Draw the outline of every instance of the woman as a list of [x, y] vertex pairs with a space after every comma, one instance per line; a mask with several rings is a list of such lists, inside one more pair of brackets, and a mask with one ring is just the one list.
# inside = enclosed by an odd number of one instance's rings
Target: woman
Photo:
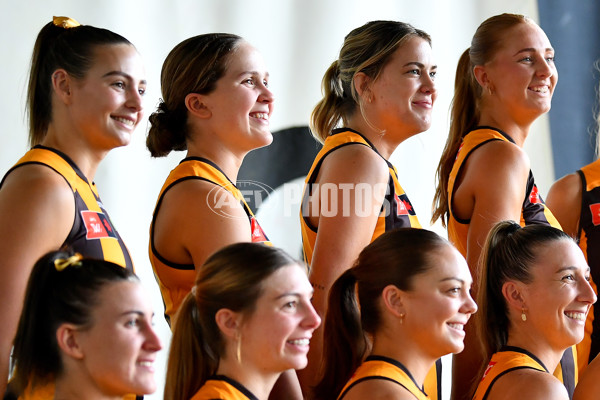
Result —
[[[600, 256], [598, 244], [600, 240], [600, 221], [598, 217], [600, 210], [600, 158], [572, 174], [566, 175], [553, 184], [548, 193], [547, 204], [560, 223], [564, 231], [572, 237], [578, 238], [578, 243], [584, 254], [591, 269], [592, 286], [597, 294], [597, 288], [595, 282], [600, 282]], [[593, 307], [586, 325], [586, 334], [584, 339], [577, 347], [579, 372], [583, 372], [588, 364], [600, 353], [600, 308]], [[597, 117], [600, 125], [600, 113]]]
[[429, 399], [422, 387], [426, 374], [437, 359], [446, 354], [460, 352], [463, 348], [464, 326], [477, 307], [469, 293], [472, 280], [464, 259], [453, 246], [433, 232], [414, 228], [404, 228], [384, 233], [361, 252], [354, 266], [342, 274], [334, 284], [330, 293], [328, 311], [325, 323], [324, 358], [324, 375], [315, 390], [317, 399]]
[[[438, 185], [436, 190], [432, 222], [441, 217], [443, 224], [448, 223], [448, 238], [466, 258], [475, 282], [478, 278], [477, 267], [482, 245], [493, 224], [503, 220], [521, 221], [522, 225], [540, 223], [560, 227], [539, 196], [530, 167], [530, 160], [522, 148], [533, 122], [550, 109], [552, 95], [557, 82], [557, 72], [553, 61], [554, 51], [543, 30], [527, 17], [510, 13], [490, 17], [479, 26], [468, 49], [461, 56], [456, 72], [455, 91], [451, 112], [450, 133], [437, 170]], [[473, 327], [469, 323], [464, 352], [453, 358], [453, 399], [470, 399], [471, 395], [468, 391], [479, 367], [485, 362], [477, 352]], [[575, 381], [576, 371], [564, 369], [565, 378]]]
[[153, 313], [150, 301], [138, 279], [133, 273], [116, 264], [107, 261], [82, 258], [81, 255], [61, 251], [49, 253], [39, 260], [33, 268], [27, 287], [23, 309], [14, 343], [13, 363], [15, 374], [10, 386], [14, 393], [27, 398], [28, 394], [53, 383], [55, 387], [54, 399], [121, 399], [128, 394], [145, 394], [154, 392], [156, 388], [153, 363], [162, 344], [152, 328]]
[[580, 250], [571, 238], [559, 229], [540, 224], [523, 227], [512, 221], [505, 221], [498, 224], [492, 229], [485, 245], [478, 294], [478, 303], [482, 310], [480, 317], [479, 334], [483, 344], [486, 360], [490, 360], [475, 394], [474, 400], [515, 398], [532, 399], [568, 399], [569, 395], [563, 384], [550, 373], [557, 367], [565, 350], [583, 339], [586, 316], [596, 297], [589, 283], [590, 271]]
[[169, 323], [183, 300], [193, 286], [198, 272], [195, 266], [201, 266], [211, 253], [229, 244], [239, 242], [266, 242], [267, 239], [235, 184], [240, 166], [245, 154], [254, 149], [271, 144], [272, 138], [269, 128], [269, 120], [273, 106], [273, 96], [268, 87], [268, 73], [259, 52], [240, 37], [229, 34], [205, 34], [188, 39], [179, 44], [169, 53], [162, 67], [161, 86], [164, 100], [150, 117], [151, 126], [146, 144], [153, 157], [166, 156], [171, 150], [187, 150], [187, 155], [168, 177], [160, 193], [153, 217], [150, 234], [150, 257], [161, 291], [166, 310], [165, 315]]
[[[130, 255], [102, 205], [93, 181], [98, 165], [111, 149], [128, 144], [135, 128], [142, 118], [142, 98], [146, 85], [144, 68], [140, 57], [134, 46], [122, 36], [107, 30], [78, 24], [72, 19], [56, 17], [42, 28], [35, 43], [29, 81], [27, 107], [30, 125], [30, 142], [33, 147], [5, 176], [0, 185], [0, 251], [4, 258], [0, 266], [0, 301], [4, 304], [3, 321], [0, 327], [0, 376], [7, 376], [10, 351], [21, 309], [26, 284], [33, 265], [44, 254], [67, 245], [85, 256], [111, 261], [132, 270]], [[6, 382], [0, 379], [0, 393], [4, 393]]]
[[579, 380], [574, 392], [573, 400], [596, 400], [600, 391], [600, 357], [597, 357], [590, 361], [589, 365], [587, 365]]
[[165, 400], [240, 399], [263, 400], [267, 398], [275, 382], [284, 370], [305, 368], [310, 339], [320, 320], [310, 302], [312, 291], [305, 269], [283, 251], [273, 247], [250, 243], [237, 243], [223, 248], [210, 257], [199, 270], [195, 286], [180, 308], [176, 318], [168, 364], [165, 392]]
[[[322, 82], [324, 97], [313, 110], [311, 128], [316, 138], [324, 144], [306, 178], [301, 215], [301, 225], [305, 260], [310, 266], [310, 279], [315, 289], [314, 300], [315, 308], [320, 315], [325, 315], [328, 292], [334, 281], [351, 266], [362, 249], [385, 231], [400, 227], [421, 227], [408, 197], [398, 182], [398, 173], [388, 159], [401, 142], [430, 128], [432, 107], [437, 95], [434, 80], [436, 68], [431, 59], [431, 41], [428, 34], [405, 23], [393, 21], [372, 21], [350, 32], [346, 37], [338, 58], [326, 72]], [[302, 374], [302, 382], [306, 389], [315, 383], [321, 357], [321, 333], [317, 333], [309, 357], [309, 366]]]

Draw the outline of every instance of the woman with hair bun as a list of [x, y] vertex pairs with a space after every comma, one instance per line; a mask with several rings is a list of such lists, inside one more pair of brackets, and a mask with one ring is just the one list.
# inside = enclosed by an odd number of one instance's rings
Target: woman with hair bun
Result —
[[354, 266], [342, 274], [334, 284], [330, 293], [328, 310], [324, 328], [324, 372], [315, 390], [315, 399], [429, 399], [423, 386], [426, 375], [436, 360], [444, 355], [462, 351], [465, 332], [463, 327], [478, 308], [469, 294], [472, 280], [465, 260], [452, 245], [433, 232], [424, 229], [400, 228], [383, 234], [362, 250]]
[[533, 399], [570, 399], [567, 389], [552, 373], [558, 365], [566, 349], [583, 340], [586, 317], [597, 296], [589, 284], [590, 270], [581, 251], [573, 239], [559, 229], [543, 224], [530, 225], [522, 228], [517, 222], [505, 221], [493, 227], [486, 242], [482, 256], [482, 265], [477, 298], [481, 311], [478, 321], [478, 336], [482, 341], [485, 359], [490, 363], [482, 367], [479, 376], [483, 376], [475, 393], [474, 400], [488, 400], [514, 398]]
[[[129, 252], [110, 219], [100, 199], [94, 180], [98, 166], [110, 150], [128, 144], [135, 128], [143, 117], [142, 97], [146, 87], [145, 70], [140, 56], [134, 46], [122, 36], [108, 30], [78, 23], [71, 18], [56, 17], [41, 29], [36, 40], [32, 57], [27, 99], [27, 110], [29, 118], [29, 140], [32, 147], [6, 174], [0, 184], [0, 252], [3, 258], [0, 268], [0, 301], [3, 305], [3, 322], [0, 326], [0, 376], [8, 376], [10, 351], [20, 313], [27, 280], [34, 264], [43, 254], [63, 247], [71, 248], [85, 256], [109, 261], [131, 270], [133, 266]], [[0, 393], [4, 393], [6, 382], [0, 378]]]
[[33, 268], [27, 287], [23, 309], [14, 343], [13, 364], [15, 373], [9, 385], [12, 393], [24, 399], [41, 396], [41, 390], [49, 386], [54, 386], [54, 393], [46, 394], [43, 398], [68, 399], [110, 399], [135, 398], [135, 394], [140, 395], [152, 393], [156, 390], [153, 362], [162, 346], [152, 326], [153, 310], [148, 296], [138, 279], [132, 272], [108, 261], [83, 258], [81, 254], [59, 251], [49, 253], [40, 259]]
[[150, 257], [165, 305], [165, 316], [170, 323], [180, 304], [193, 286], [200, 267], [211, 253], [229, 244], [239, 242], [268, 242], [266, 237], [235, 184], [242, 160], [249, 151], [270, 144], [272, 140], [268, 125], [273, 106], [273, 95], [267, 86], [269, 76], [261, 56], [255, 48], [238, 36], [224, 33], [212, 33], [192, 37], [178, 44], [168, 55], [163, 65], [161, 76], [161, 87], [163, 98], [157, 110], [149, 118], [151, 126], [147, 139], [147, 146], [153, 157], [163, 157], [173, 150], [187, 150], [186, 156], [170, 174], [162, 188], [154, 211], [150, 232]]
[[[345, 38], [338, 59], [334, 61], [324, 75], [322, 83], [323, 97], [312, 112], [311, 123], [312, 134], [324, 144], [307, 176], [302, 200], [301, 225], [305, 260], [310, 266], [310, 279], [315, 289], [314, 306], [322, 317], [326, 314], [328, 293], [333, 282], [351, 266], [362, 249], [385, 231], [401, 227], [420, 227], [416, 213], [399, 182], [398, 172], [388, 160], [396, 148], [405, 140], [428, 129], [431, 123], [432, 108], [437, 96], [434, 80], [437, 67], [432, 63], [431, 40], [427, 33], [408, 24], [396, 21], [371, 21], [351, 31]], [[315, 383], [321, 363], [321, 333], [318, 329], [309, 357], [309, 367], [300, 374], [306, 394]]]
[[[177, 314], [168, 362], [165, 396], [165, 400], [205, 400], [212, 399], [235, 400], [266, 400], [280, 374], [287, 370], [305, 368], [307, 361], [307, 354], [312, 333], [320, 325], [320, 319], [311, 304], [312, 289], [308, 280], [305, 267], [278, 248], [251, 243], [238, 243], [227, 246], [210, 256], [198, 271], [198, 277], [193, 289], [183, 302]], [[289, 399], [289, 395], [281, 398]]]

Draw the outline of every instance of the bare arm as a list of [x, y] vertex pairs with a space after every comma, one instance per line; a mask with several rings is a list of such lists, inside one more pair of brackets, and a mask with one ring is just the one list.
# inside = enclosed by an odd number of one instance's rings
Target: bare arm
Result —
[[548, 193], [546, 204], [561, 225], [564, 232], [575, 238], [578, 236], [579, 220], [581, 211], [582, 193], [582, 181], [578, 174], [574, 173], [565, 176], [553, 184]]
[[594, 360], [589, 364], [581, 375], [574, 392], [573, 400], [593, 400], [597, 399], [600, 392], [600, 357], [596, 356]]
[[489, 393], [488, 400], [530, 399], [531, 400], [565, 400], [569, 399], [566, 389], [552, 374], [530, 369], [522, 369], [509, 372], [498, 379]]
[[[73, 224], [75, 208], [72, 191], [63, 178], [50, 169], [42, 166], [29, 165], [18, 168], [10, 174], [0, 192], [0, 253], [2, 257], [0, 264], [0, 304], [3, 304], [3, 322], [0, 326], [0, 377], [7, 377], [10, 353], [22, 307], [27, 282], [34, 263], [47, 252], [58, 249], [64, 242]], [[0, 383], [0, 394], [6, 391], [6, 378], [1, 378]]]
[[[333, 283], [343, 272], [351, 267], [361, 250], [371, 241], [385, 194], [386, 185], [389, 178], [388, 167], [384, 160], [366, 146], [347, 146], [337, 150], [326, 158], [317, 177], [318, 189], [316, 194], [320, 212], [314, 224], [318, 229], [311, 265], [310, 279], [314, 288], [313, 303], [316, 310], [323, 319], [326, 313], [328, 293]], [[305, 391], [316, 383], [322, 356], [322, 328], [315, 331], [311, 340], [308, 366], [298, 374]], [[361, 196], [370, 207], [357, 210], [357, 196]], [[362, 192], [358, 184], [362, 184]]]

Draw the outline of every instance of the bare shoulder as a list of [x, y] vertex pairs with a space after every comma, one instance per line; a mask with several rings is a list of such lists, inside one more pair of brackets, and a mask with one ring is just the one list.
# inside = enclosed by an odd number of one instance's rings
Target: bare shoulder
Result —
[[396, 399], [405, 400], [413, 400], [416, 398], [407, 389], [397, 383], [381, 379], [372, 379], [360, 382], [350, 389], [344, 397], [344, 400], [362, 400], [366, 399], [375, 400], [392, 400]]
[[488, 173], [491, 171], [500, 171], [504, 173], [511, 171], [528, 172], [530, 168], [530, 161], [525, 151], [513, 143], [496, 140], [485, 144], [473, 152], [467, 161], [467, 165], [475, 171], [481, 171]]
[[552, 204], [578, 205], [581, 200], [582, 188], [582, 183], [581, 179], [577, 173], [572, 173], [561, 178], [554, 183], [549, 190], [546, 203], [549, 205]]
[[580, 378], [574, 393], [573, 400], [595, 400], [598, 398], [600, 391], [600, 358], [598, 355], [587, 367], [584, 372], [580, 376]]
[[551, 374], [531, 369], [518, 369], [510, 372], [498, 379], [492, 388], [488, 397], [489, 400], [499, 400], [520, 398], [534, 400], [568, 400], [569, 398], [566, 389], [562, 383]]
[[323, 161], [319, 175], [318, 181], [323, 182], [333, 182], [354, 183], [367, 182], [371, 183], [382, 182], [387, 182], [388, 176], [388, 165], [384, 159], [369, 147], [362, 145], [349, 145], [337, 149], [326, 157]]

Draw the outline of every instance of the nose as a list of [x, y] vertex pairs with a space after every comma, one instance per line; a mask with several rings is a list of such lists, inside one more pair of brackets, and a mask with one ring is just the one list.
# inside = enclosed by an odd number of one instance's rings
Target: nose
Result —
[[597, 296], [590, 284], [590, 282], [586, 280], [582, 280], [582, 284], [580, 288], [579, 297], [578, 295], [578, 300], [585, 303], [593, 304], [597, 301]]
[[162, 344], [160, 339], [151, 325], [148, 325], [145, 333], [146, 339], [143, 345], [143, 349], [152, 352], [156, 352], [162, 349]]
[[467, 292], [465, 302], [464, 302], [462, 307], [461, 312], [467, 314], [473, 314], [477, 312], [478, 308], [477, 304], [471, 296], [469, 292]]
[[537, 67], [536, 72], [537, 76], [544, 78], [548, 78], [554, 75], [555, 73], [553, 66], [544, 58], [542, 57], [542, 61], [537, 63], [538, 69]]
[[306, 303], [306, 314], [303, 320], [303, 327], [311, 329], [315, 329], [319, 327], [321, 323], [321, 318], [316, 311], [313, 306], [311, 302]]
[[431, 73], [424, 73], [423, 76], [423, 82], [421, 86], [421, 92], [434, 95], [438, 92], [436, 87], [434, 78], [429, 74]]
[[128, 92], [128, 98], [127, 96], [126, 106], [140, 113], [143, 109], [143, 99], [138, 87], [132, 87]]
[[262, 103], [267, 103], [269, 104], [274, 102], [274, 96], [273, 94], [267, 86], [263, 85], [258, 101]]

